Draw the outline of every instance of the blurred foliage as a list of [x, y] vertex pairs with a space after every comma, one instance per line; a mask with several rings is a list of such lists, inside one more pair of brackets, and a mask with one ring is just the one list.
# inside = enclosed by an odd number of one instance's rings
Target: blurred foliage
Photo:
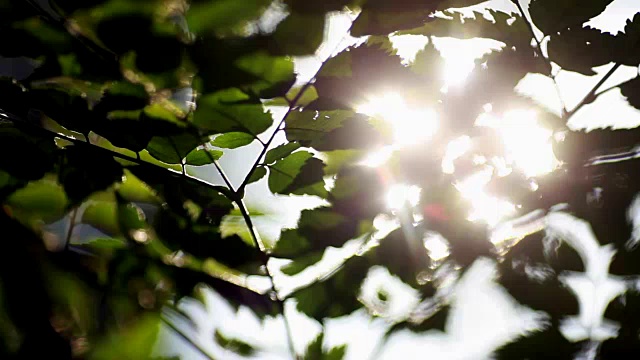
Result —
[[[454, 184], [456, 180], [483, 167], [466, 156], [456, 159], [457, 176], [442, 173], [441, 161], [451, 139], [467, 134], [474, 141], [474, 152], [490, 158], [503, 153], [495, 130], [474, 126], [488, 103], [497, 114], [516, 106], [535, 110], [542, 125], [554, 131], [553, 146], [562, 168], [535, 180], [538, 188], [532, 192], [529, 179], [518, 171], [494, 180], [488, 187], [493, 194], [514, 200], [521, 214], [567, 202], [576, 215], [590, 221], [597, 236], [620, 248], [611, 269], [615, 275], [640, 273], [636, 253], [622, 249], [630, 233], [624, 212], [640, 188], [634, 161], [583, 167], [592, 157], [633, 150], [639, 141], [638, 130], [567, 131], [566, 123], [577, 110], [601, 95], [594, 88], [577, 108], [557, 115], [515, 92], [514, 87], [529, 73], [553, 79], [551, 62], [568, 71], [595, 76], [594, 68], [607, 64], [640, 66], [640, 13], [628, 20], [622, 32], [612, 35], [582, 24], [601, 13], [612, 0], [532, 0], [528, 9], [533, 23], [549, 41], [543, 54], [526, 19], [519, 14], [490, 10], [466, 16], [458, 8], [481, 4], [481, 0], [393, 1], [376, 0], [282, 1], [258, 0], [94, 0], [0, 1], [0, 57], [21, 60], [27, 76], [0, 76], [0, 196], [5, 258], [0, 264], [0, 358], [150, 359], [164, 315], [163, 308], [174, 307], [199, 284], [207, 284], [237, 307], [246, 306], [262, 318], [283, 313], [285, 299], [295, 299], [298, 310], [321, 323], [366, 307], [360, 291], [371, 266], [382, 265], [427, 300], [438, 297], [441, 286], [436, 274], [442, 263], [430, 259], [420, 242], [427, 231], [436, 231], [450, 242], [448, 262], [461, 273], [480, 256], [500, 258], [501, 284], [521, 303], [549, 314], [553, 326], [500, 348], [498, 358], [568, 358], [580, 348], [556, 330], [561, 317], [578, 312], [576, 300], [556, 277], [536, 284], [516, 264], [520, 262], [549, 263], [554, 272], [584, 269], [577, 255], [563, 247], [552, 261], [545, 257], [539, 232], [503, 255], [488, 240], [488, 227], [467, 220], [468, 210]], [[393, 143], [389, 127], [375, 114], [363, 115], [356, 110], [375, 93], [388, 90], [398, 93], [408, 104], [432, 107], [441, 117], [439, 133], [427, 142], [394, 151], [386, 167], [372, 168], [359, 165], [365, 153]], [[322, 207], [303, 211], [295, 227], [283, 229], [275, 246], [266, 246], [255, 231], [251, 215], [243, 201], [246, 186], [263, 179], [273, 195], [313, 195], [326, 201]], [[496, 40], [502, 46], [479, 57], [464, 86], [443, 89], [443, 70], [447, 63], [432, 40], [443, 37]], [[326, 59], [311, 82], [297, 83], [294, 56], [315, 56], [326, 35], [330, 16], [340, 10], [354, 17], [350, 35], [365, 38]], [[266, 266], [271, 256], [291, 260], [280, 269], [285, 276], [295, 276], [322, 262], [327, 250], [350, 244], [360, 248], [337, 267], [287, 295], [280, 295]], [[188, 174], [188, 166], [220, 171], [218, 162], [228, 150], [259, 143], [263, 150], [240, 185], [214, 185]], [[602, 353], [612, 356], [639, 348], [637, 305], [608, 308], [606, 317], [622, 321], [621, 337], [603, 343]], [[384, 204], [384, 192], [395, 181], [423, 188], [413, 222]], [[416, 319], [390, 320], [389, 332], [442, 329], [450, 303], [443, 300], [434, 314]], [[402, 62], [389, 36], [420, 35], [428, 40], [412, 62]], [[212, 339], [219, 347], [243, 357], [258, 354], [262, 349], [217, 329]], [[303, 359], [343, 359], [348, 347], [324, 348], [323, 332], [306, 349]], [[640, 108], [640, 82], [635, 78], [618, 85], [631, 107]], [[379, 236], [379, 216], [398, 217], [403, 224]], [[610, 200], [597, 206], [583, 196], [595, 186], [602, 188]], [[249, 287], [249, 275], [271, 280], [271, 289]], [[367, 308], [372, 316], [385, 317], [386, 292], [377, 295], [383, 310]], [[288, 108], [281, 122], [270, 106]], [[285, 139], [281, 145], [272, 141], [281, 130]], [[243, 221], [223, 225], [228, 215]], [[637, 304], [637, 293], [626, 301]]]

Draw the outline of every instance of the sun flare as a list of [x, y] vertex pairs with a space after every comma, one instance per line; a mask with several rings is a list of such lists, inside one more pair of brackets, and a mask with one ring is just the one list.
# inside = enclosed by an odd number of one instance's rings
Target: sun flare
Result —
[[436, 111], [428, 107], [422, 108], [411, 108], [398, 93], [387, 93], [379, 97], [371, 97], [368, 102], [355, 107], [356, 112], [375, 117], [379, 117], [387, 122], [392, 126], [394, 134], [394, 143], [399, 146], [407, 146], [414, 145], [427, 140], [437, 131], [438, 125], [438, 117]]

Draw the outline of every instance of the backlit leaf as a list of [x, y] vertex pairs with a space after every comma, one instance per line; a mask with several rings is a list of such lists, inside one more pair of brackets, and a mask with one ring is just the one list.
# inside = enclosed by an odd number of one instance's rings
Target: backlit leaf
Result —
[[291, 142], [277, 146], [277, 147], [270, 150], [266, 153], [265, 160], [265, 164], [270, 164], [285, 157], [286, 157], [299, 148], [301, 148], [299, 144]]
[[223, 156], [223, 152], [219, 150], [197, 149], [189, 153], [186, 158], [186, 164], [194, 166], [202, 166], [211, 164], [214, 160], [218, 160]]
[[211, 145], [218, 147], [231, 149], [241, 147], [252, 143], [255, 139], [253, 135], [241, 132], [232, 132], [217, 136], [212, 142], [211, 140]]

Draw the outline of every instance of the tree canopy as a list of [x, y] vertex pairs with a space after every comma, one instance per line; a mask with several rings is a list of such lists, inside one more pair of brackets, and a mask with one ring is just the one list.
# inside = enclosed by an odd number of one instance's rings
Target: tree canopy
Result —
[[[601, 13], [613, 0], [513, 0], [513, 12], [461, 10], [484, 0], [191, 0], [0, 1], [0, 196], [5, 258], [0, 265], [0, 356], [23, 358], [151, 359], [161, 324], [191, 343], [203, 356], [214, 358], [191, 334], [197, 323], [179, 306], [186, 296], [206, 303], [202, 285], [261, 318], [282, 318], [289, 349], [282, 356], [310, 359], [343, 359], [349, 346], [326, 347], [324, 331], [304, 349], [294, 347], [295, 330], [287, 320], [286, 303], [320, 324], [364, 309], [373, 318], [382, 318], [389, 325], [377, 351], [397, 332], [447, 331], [447, 319], [455, 310], [455, 294], [483, 265], [517, 302], [530, 310], [532, 325], [496, 347], [496, 359], [568, 358], [594, 350], [607, 359], [640, 352], [638, 304], [638, 209], [638, 129], [598, 129], [587, 132], [570, 127], [572, 117], [612, 89], [619, 90], [630, 106], [640, 110], [640, 77], [606, 88], [602, 85], [621, 67], [640, 67], [640, 13], [631, 16], [622, 32], [611, 34], [584, 24]], [[264, 183], [278, 203], [285, 196], [311, 196], [323, 205], [302, 211], [295, 227], [284, 228], [275, 239], [267, 238], [256, 221], [262, 215], [245, 202], [246, 189]], [[551, 110], [515, 89], [524, 78], [535, 73], [553, 85], [560, 70], [600, 79], [572, 109], [564, 106]], [[494, 46], [477, 59], [463, 83], [455, 85], [442, 76], [448, 63], [437, 42], [443, 39], [492, 39]], [[364, 290], [375, 271], [399, 278], [416, 296], [408, 311], [399, 315], [391, 305], [394, 295], [382, 284], [368, 293]], [[250, 341], [216, 330], [209, 339], [237, 356], [259, 356], [262, 349]], [[240, 156], [237, 166], [248, 169], [241, 182], [232, 182], [219, 162], [236, 150], [258, 145], [258, 156]], [[331, 18], [340, 14], [350, 17], [349, 29], [335, 49], [324, 49]], [[338, 248], [344, 256], [323, 272], [287, 290], [280, 283], [317, 268]], [[551, 163], [539, 163], [543, 153], [522, 157], [511, 144], [539, 138], [549, 150]], [[409, 62], [399, 54], [395, 38], [421, 39], [421, 47]], [[307, 58], [318, 62], [312, 74], [302, 74], [298, 61]], [[594, 70], [609, 65], [603, 76]]]

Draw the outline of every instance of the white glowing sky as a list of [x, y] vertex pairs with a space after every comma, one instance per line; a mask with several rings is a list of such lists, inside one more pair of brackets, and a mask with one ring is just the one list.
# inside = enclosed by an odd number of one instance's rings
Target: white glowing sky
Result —
[[[465, 274], [455, 288], [452, 312], [447, 320], [446, 332], [434, 331], [418, 334], [399, 332], [391, 337], [380, 358], [389, 359], [401, 358], [405, 359], [422, 358], [428, 353], [430, 359], [489, 359], [492, 349], [518, 333], [536, 328], [541, 315], [518, 305], [493, 279], [496, 270], [493, 261], [480, 258]], [[202, 327], [196, 336], [211, 353], [226, 359], [242, 358], [220, 348], [212, 340], [212, 329], [220, 328], [229, 336], [235, 335], [268, 350], [257, 355], [260, 359], [284, 359], [288, 357], [282, 322], [273, 318], [261, 324], [246, 308], [237, 313], [216, 294], [208, 294], [209, 303], [206, 309], [194, 303], [185, 305]], [[324, 201], [308, 196], [284, 197], [271, 194], [264, 179], [247, 187], [246, 200], [250, 207], [258, 208], [267, 215], [258, 217], [257, 226], [266, 237], [276, 238], [281, 228], [295, 226], [300, 210], [319, 206]], [[326, 325], [325, 345], [329, 347], [348, 343], [346, 359], [365, 359], [389, 326], [379, 319], [373, 320], [362, 310], [345, 317], [327, 320]], [[514, 164], [530, 174], [543, 173], [554, 165], [546, 143], [549, 134], [535, 123], [535, 115], [525, 114], [530, 117], [527, 127], [507, 127], [505, 137]], [[640, 111], [629, 107], [617, 88], [579, 111], [569, 124], [571, 128], [632, 127], [640, 125]], [[435, 45], [449, 61], [443, 76], [450, 86], [462, 86], [473, 57], [482, 55], [491, 44], [472, 41], [461, 42], [441, 39]], [[486, 184], [487, 174], [482, 174], [473, 179], [475, 185], [471, 186], [463, 180], [458, 186], [469, 199], [471, 214], [494, 226], [501, 217], [511, 214], [516, 210], [508, 202], [483, 195], [482, 186]], [[305, 82], [319, 65], [320, 59], [348, 45], [353, 39], [340, 40], [349, 25], [348, 17], [335, 17], [329, 22], [328, 37], [316, 56], [296, 60], [296, 68], [300, 75], [298, 82]], [[595, 69], [598, 75], [590, 77], [561, 70], [557, 77], [562, 98], [569, 109], [573, 108], [590, 88], [611, 68], [611, 63]], [[517, 90], [559, 114], [560, 105], [553, 82], [545, 76], [529, 74], [517, 86]], [[602, 14], [587, 24], [615, 33], [622, 29], [627, 18], [640, 10], [635, 0], [615, 0]], [[227, 151], [220, 162], [235, 185], [241, 182], [262, 146], [255, 143], [240, 149]], [[290, 290], [332, 267], [340, 258], [357, 249], [358, 243], [351, 242], [343, 249], [330, 249], [321, 262], [295, 277], [288, 278], [277, 272], [282, 288]], [[388, 94], [370, 94], [374, 100], [387, 98], [395, 107], [394, 112], [369, 107], [364, 103], [359, 111], [374, 113], [400, 125], [395, 131], [402, 133], [402, 126], [416, 117], [424, 117], [426, 109], [407, 109], [401, 99]], [[298, 351], [302, 351], [321, 329], [318, 323], [297, 313], [291, 301], [287, 305]], [[404, 288], [400, 280], [376, 267], [368, 279], [368, 284], [385, 284], [403, 294], [400, 298], [409, 303], [413, 302], [410, 289]], [[156, 351], [167, 355], [179, 352], [187, 359], [202, 358], [178, 337], [166, 336]], [[406, 62], [411, 62], [417, 48], [425, 43], [425, 39], [403, 37], [393, 41]], [[637, 68], [621, 67], [602, 88], [609, 87], [636, 76]], [[489, 3], [496, 9], [511, 12], [517, 10], [509, 0], [494, 0]], [[198, 174], [210, 181], [222, 182], [214, 172], [206, 171]], [[391, 190], [404, 196], [420, 190], [395, 187]], [[378, 219], [378, 223], [390, 229], [400, 226], [389, 219]], [[447, 252], [442, 243], [430, 239], [433, 251]], [[434, 126], [424, 129], [427, 135], [437, 127], [437, 114], [429, 114]], [[381, 166], [383, 156], [373, 156], [369, 161], [372, 165]], [[400, 305], [390, 310], [397, 319], [403, 317]], [[466, 149], [463, 139], [450, 157]], [[282, 115], [282, 109], [273, 109], [275, 119]], [[523, 136], [533, 130], [535, 136], [527, 139]], [[510, 114], [491, 114], [509, 119]], [[381, 149], [387, 156], [393, 149]], [[374, 287], [362, 289], [365, 293], [373, 291]], [[280, 133], [276, 141], [285, 142]], [[163, 327], [162, 332], [167, 335], [171, 332]], [[483, 9], [487, 3], [473, 8]], [[397, 206], [392, 199], [391, 206]]]

